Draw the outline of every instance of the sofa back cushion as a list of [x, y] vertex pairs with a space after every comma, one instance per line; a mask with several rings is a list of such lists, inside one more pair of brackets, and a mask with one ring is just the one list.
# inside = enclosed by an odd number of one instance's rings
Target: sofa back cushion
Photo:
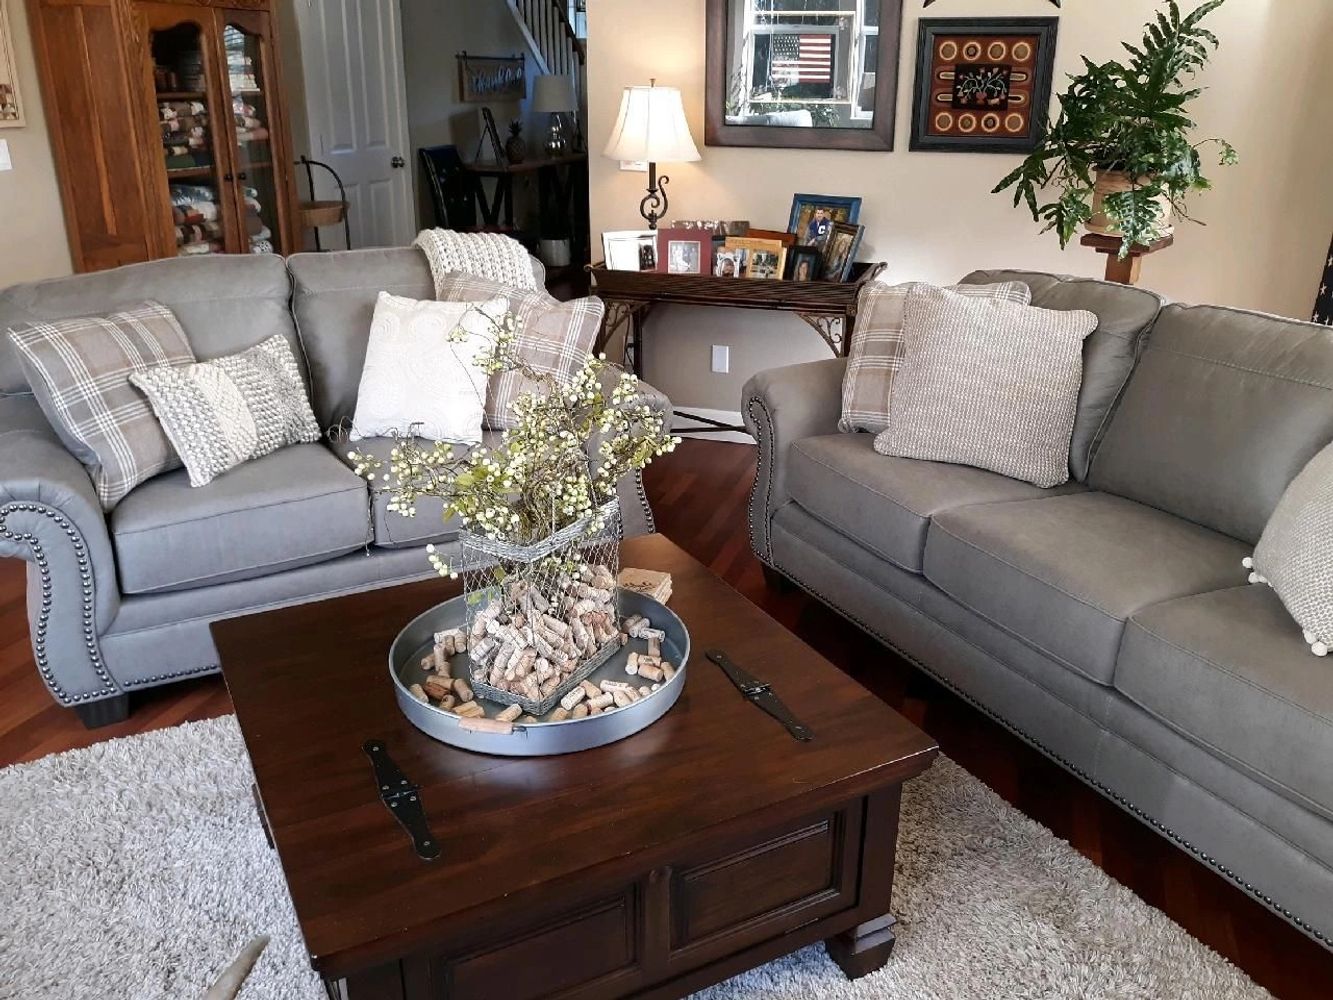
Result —
[[[297, 254], [287, 259], [293, 286], [292, 307], [311, 371], [312, 401], [316, 418], [325, 430], [344, 421], [352, 422], [376, 304], [380, 291], [412, 299], [435, 299], [435, 285], [424, 253], [411, 247]], [[545, 273], [539, 261], [532, 261], [539, 287], [544, 287]]]
[[983, 270], [965, 276], [961, 284], [987, 284], [1011, 281], [1025, 282], [1032, 290], [1031, 306], [1052, 310], [1086, 310], [1098, 315], [1098, 328], [1084, 341], [1082, 381], [1070, 451], [1070, 471], [1074, 481], [1087, 482], [1092, 457], [1103, 436], [1116, 403], [1131, 374], [1143, 340], [1162, 307], [1162, 299], [1150, 291], [1098, 280], [1015, 270]]
[[1288, 483], [1333, 436], [1333, 330], [1323, 326], [1228, 307], [1171, 305], [1163, 309], [1097, 453], [1089, 481], [1092, 487], [1146, 503], [1245, 541], [1256, 542]]
[[[0, 332], [20, 323], [107, 314], [151, 300], [165, 304], [177, 318], [197, 359], [208, 360], [241, 351], [281, 333], [300, 357], [299, 345], [289, 307], [291, 287], [283, 259], [273, 255], [217, 255], [188, 258], [176, 258], [130, 265], [104, 271], [13, 286], [0, 292]], [[8, 338], [0, 337], [0, 392], [26, 392], [29, 388], [15, 351]]]

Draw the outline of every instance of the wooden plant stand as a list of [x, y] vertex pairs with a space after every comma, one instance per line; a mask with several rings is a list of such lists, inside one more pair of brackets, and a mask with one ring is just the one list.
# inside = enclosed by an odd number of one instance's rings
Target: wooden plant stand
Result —
[[1093, 248], [1098, 252], [1107, 256], [1105, 275], [1107, 281], [1130, 285], [1136, 285], [1140, 279], [1142, 259], [1146, 256], [1172, 246], [1174, 242], [1174, 235], [1168, 235], [1148, 245], [1135, 244], [1131, 248], [1128, 256], [1123, 259], [1119, 257], [1122, 240], [1118, 237], [1090, 233], [1084, 235], [1080, 242], [1082, 246]]

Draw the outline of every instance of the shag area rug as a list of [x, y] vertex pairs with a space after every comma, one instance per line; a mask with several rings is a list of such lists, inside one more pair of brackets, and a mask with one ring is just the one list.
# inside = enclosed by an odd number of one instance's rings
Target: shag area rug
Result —
[[[199, 997], [251, 937], [266, 933], [273, 939], [241, 993], [242, 1000], [320, 1000], [325, 995], [309, 968], [279, 866], [258, 824], [250, 794], [251, 770], [233, 717], [113, 741], [0, 770], [0, 998], [30, 1000], [161, 1000]], [[905, 789], [894, 903], [899, 917], [897, 950], [884, 970], [850, 983], [817, 945], [700, 993], [709, 999], [970, 1000], [974, 998], [1058, 998], [1232, 1000], [1269, 996], [1238, 970], [945, 758]]]

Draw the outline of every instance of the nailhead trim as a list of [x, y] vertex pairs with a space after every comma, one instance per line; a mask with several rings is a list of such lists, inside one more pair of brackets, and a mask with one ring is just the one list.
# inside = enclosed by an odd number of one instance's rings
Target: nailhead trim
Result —
[[[839, 606], [780, 566], [756, 544], [759, 531], [756, 516], [756, 505], [761, 477], [765, 480], [764, 525], [768, 519], [768, 489], [771, 481], [773, 425], [771, 415], [760, 398], [752, 397], [746, 405], [759, 433], [760, 456], [750, 502], [751, 545], [757, 557], [803, 590], [877, 639], [884, 645], [1006, 729], [1037, 749], [1106, 797], [1222, 875], [1254, 898], [1326, 947], [1333, 947], [1333, 940], [1247, 882], [1230, 868], [1200, 850], [1173, 830], [1143, 811], [1138, 806], [991, 709], [967, 692], [897, 645], [877, 629]], [[756, 406], [762, 412], [766, 425], [761, 425], [755, 412]], [[770, 471], [765, 474], [766, 462]]]
[[[645, 517], [648, 534], [656, 532], [655, 516], [648, 499], [644, 485], [641, 470], [634, 473], [635, 479], [635, 486], [639, 502]], [[623, 536], [623, 519], [621, 528]]]
[[[85, 544], [77, 529], [62, 512], [45, 505], [27, 502], [13, 502], [0, 507], [0, 538], [29, 546], [33, 560], [40, 572], [41, 605], [32, 642], [36, 664], [44, 682], [60, 702], [67, 706], [83, 702], [100, 700], [119, 694], [121, 690], [112, 679], [102, 659], [95, 629], [94, 591], [90, 557]], [[51, 613], [53, 588], [48, 559], [40, 541], [34, 533], [10, 531], [5, 522], [8, 515], [16, 513], [39, 513], [54, 522], [66, 535], [73, 547], [79, 569], [82, 597], [82, 630], [89, 659], [103, 686], [99, 691], [70, 695], [63, 690], [55, 678], [46, 651], [47, 630]]]
[[[759, 458], [756, 468], [755, 482], [750, 493], [748, 518], [751, 546], [761, 560], [771, 560], [771, 544], [768, 531], [769, 505], [771, 497], [772, 469], [775, 463], [773, 451], [775, 434], [774, 425], [771, 414], [763, 400], [755, 395], [747, 401], [746, 407], [756, 431], [755, 435], [759, 449]], [[764, 482], [764, 495], [761, 521], [757, 506], [761, 478]], [[761, 536], [761, 524], [764, 529]], [[763, 419], [761, 424], [760, 413]]]
[[169, 672], [124, 682], [121, 686], [127, 690], [149, 687], [178, 680], [220, 672], [220, 664], [210, 664], [203, 667]]

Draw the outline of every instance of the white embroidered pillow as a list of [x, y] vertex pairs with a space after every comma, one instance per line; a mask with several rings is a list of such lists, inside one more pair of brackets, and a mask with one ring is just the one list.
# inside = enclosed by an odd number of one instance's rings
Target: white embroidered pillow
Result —
[[[492, 315], [503, 315], [508, 305], [502, 297], [485, 303], [415, 300], [381, 292], [377, 299], [363, 371], [359, 387], [351, 440], [408, 434], [433, 440], [475, 444], [480, 443], [489, 375], [478, 365], [494, 341], [491, 325], [479, 309]], [[460, 328], [467, 332], [461, 340], [451, 337]]]

